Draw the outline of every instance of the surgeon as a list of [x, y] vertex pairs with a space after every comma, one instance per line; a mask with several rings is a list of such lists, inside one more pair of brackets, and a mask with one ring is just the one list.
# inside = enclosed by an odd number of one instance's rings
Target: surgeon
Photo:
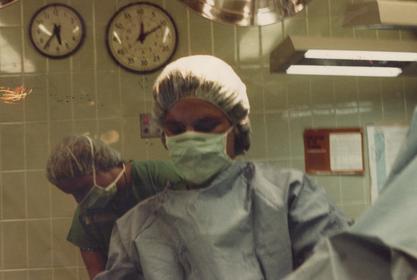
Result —
[[329, 201], [323, 189], [317, 186], [302, 172], [289, 169], [280, 170], [270, 166], [252, 162], [236, 160], [237, 156], [242, 155], [250, 146], [249, 104], [245, 85], [227, 63], [213, 56], [199, 55], [180, 58], [166, 66], [155, 82], [153, 90], [154, 100], [154, 114], [164, 132], [164, 141], [176, 170], [188, 184], [182, 185], [171, 184], [160, 193], [137, 205], [116, 222], [112, 235], [109, 256], [105, 271], [94, 279], [153, 279], [176, 280], [189, 279], [202, 280], [225, 279], [280, 279], [306, 260], [320, 238], [339, 232], [346, 227], [346, 219]]
[[180, 180], [171, 163], [162, 161], [123, 161], [118, 152], [100, 140], [80, 135], [72, 135], [63, 138], [55, 147], [48, 158], [46, 170], [48, 180], [62, 191], [72, 195], [78, 203], [67, 238], [72, 243], [80, 248], [81, 255], [91, 278], [104, 269], [105, 264], [107, 260], [108, 250], [112, 228], [115, 220], [121, 216], [140, 201], [159, 192], [168, 184], [180, 184]]
[[343, 232], [322, 240], [316, 249], [314, 255], [295, 272], [285, 280], [319, 280], [323, 279], [338, 280], [354, 280], [358, 279], [377, 280], [417, 280], [417, 135], [417, 109], [416, 107], [406, 139], [392, 168], [388, 179], [375, 203], [362, 215], [352, 227]]

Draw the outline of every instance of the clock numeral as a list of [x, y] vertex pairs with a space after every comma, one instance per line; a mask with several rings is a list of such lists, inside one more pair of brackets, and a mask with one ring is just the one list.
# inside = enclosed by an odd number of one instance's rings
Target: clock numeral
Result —
[[142, 15], [144, 12], [142, 8], [138, 9], [137, 10], [137, 14]]
[[124, 15], [125, 19], [131, 19], [131, 15], [129, 13], [125, 12]]
[[117, 51], [117, 55], [118, 54], [122, 56], [126, 53], [125, 52], [123, 49], [118, 49]]
[[135, 63], [134, 62], [134, 58], [130, 57], [128, 59], [128, 63], [131, 64]]
[[65, 42], [65, 47], [68, 49], [70, 49], [70, 46], [68, 42]]
[[77, 38], [74, 36], [72, 36], [72, 40], [75, 41], [77, 41]]
[[154, 55], [153, 60], [155, 62], [161, 61], [160, 60], [160, 59], [159, 55]]
[[40, 38], [39, 41], [42, 45], [44, 43], [44, 39], [42, 38]]
[[162, 49], [163, 52], [168, 52], [169, 51], [169, 47], [167, 46], [163, 46]]
[[148, 65], [148, 61], [146, 59], [142, 59], [141, 61], [141, 65], [143, 66], [147, 66]]
[[46, 19], [49, 19], [50, 17], [49, 13], [45, 13], [44, 16]]
[[53, 11], [53, 15], [58, 16], [58, 12], [59, 13], [57, 8], [54, 8]]
[[58, 52], [60, 52], [60, 47], [58, 45], [56, 48], [57, 53]]
[[115, 27], [119, 29], [123, 29], [123, 25], [121, 23], [117, 23], [116, 22]]
[[156, 17], [156, 15], [154, 11], [151, 12], [152, 17]]

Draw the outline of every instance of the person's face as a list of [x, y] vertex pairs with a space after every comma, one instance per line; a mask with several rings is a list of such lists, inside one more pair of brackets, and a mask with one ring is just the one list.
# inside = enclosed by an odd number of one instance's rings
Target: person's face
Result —
[[[209, 102], [197, 98], [193, 98], [185, 98], [179, 101], [167, 112], [163, 125], [164, 132], [167, 137], [181, 134], [188, 131], [192, 131], [206, 133], [224, 133], [232, 126], [231, 122], [223, 111]], [[228, 154], [231, 158], [235, 158], [234, 147], [235, 134], [232, 130], [227, 137], [227, 147], [226, 149]]]
[[[79, 203], [94, 185], [93, 174], [87, 175], [61, 180], [57, 185], [58, 188], [65, 193], [73, 195]], [[113, 182], [115, 178], [121, 171], [121, 167], [117, 167], [107, 171], [96, 171], [96, 182], [99, 187], [106, 187]]]

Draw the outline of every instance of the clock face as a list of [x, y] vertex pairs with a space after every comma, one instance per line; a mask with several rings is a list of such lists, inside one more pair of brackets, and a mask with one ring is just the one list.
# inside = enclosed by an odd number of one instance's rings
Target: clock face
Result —
[[147, 73], [156, 71], [165, 65], [173, 55], [177, 46], [177, 30], [174, 21], [167, 12], [157, 5], [145, 2], [138, 2], [124, 6], [116, 12], [107, 25], [106, 41], [108, 49], [111, 55], [120, 66], [130, 71], [141, 73]]
[[29, 27], [29, 33], [31, 41], [35, 48], [42, 54], [48, 57], [55, 58], [64, 58], [76, 52], [82, 44], [85, 36], [85, 26], [83, 20], [76, 10], [64, 4], [59, 3], [55, 3], [44, 6], [35, 13], [32, 18]]

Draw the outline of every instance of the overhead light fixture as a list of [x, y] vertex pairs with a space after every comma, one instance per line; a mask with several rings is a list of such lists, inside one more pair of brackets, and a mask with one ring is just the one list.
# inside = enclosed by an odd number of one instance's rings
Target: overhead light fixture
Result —
[[241, 26], [261, 26], [276, 23], [284, 18], [293, 16], [302, 11], [310, 0], [179, 0], [190, 8], [202, 16], [213, 21]]
[[19, 0], [0, 0], [0, 8], [3, 8], [8, 6], [18, 1]]
[[362, 26], [366, 28], [376, 28], [391, 29], [399, 27], [403, 28], [416, 27], [417, 25], [417, 1], [379, 0], [372, 0], [370, 1], [358, 2], [350, 4], [347, 7], [344, 20], [344, 26]]
[[293, 74], [308, 75], [362, 76], [375, 77], [385, 77], [410, 76], [417, 75], [417, 41], [379, 40], [367, 40], [351, 38], [338, 38], [290, 36], [285, 39], [271, 52], [270, 59], [270, 72]]

